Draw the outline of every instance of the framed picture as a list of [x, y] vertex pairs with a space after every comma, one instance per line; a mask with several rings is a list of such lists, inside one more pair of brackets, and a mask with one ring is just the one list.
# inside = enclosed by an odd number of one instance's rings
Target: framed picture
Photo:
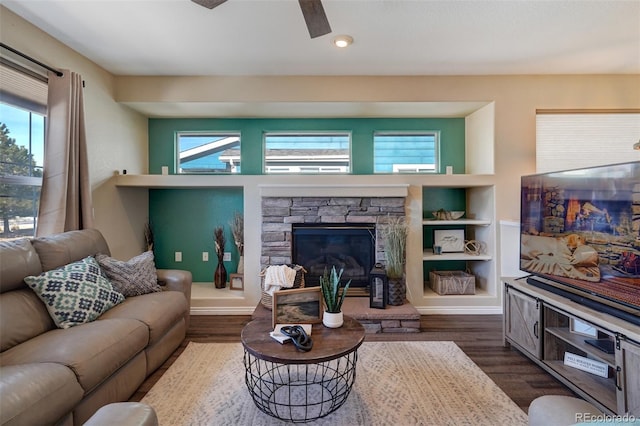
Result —
[[277, 324], [310, 324], [322, 322], [322, 311], [323, 313], [321, 288], [315, 287], [277, 291], [273, 293], [272, 320], [274, 329]]
[[465, 241], [464, 238], [465, 238], [464, 229], [452, 229], [450, 230], [434, 230], [434, 246], [440, 246], [443, 253], [448, 252], [464, 252]]
[[243, 274], [232, 273], [229, 277], [230, 289], [231, 290], [244, 290], [243, 278]]

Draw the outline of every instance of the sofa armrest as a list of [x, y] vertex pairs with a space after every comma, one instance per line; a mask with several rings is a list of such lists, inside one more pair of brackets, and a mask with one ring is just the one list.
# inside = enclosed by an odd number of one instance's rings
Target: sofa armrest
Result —
[[157, 269], [158, 282], [164, 291], [178, 291], [184, 293], [188, 305], [190, 306], [192, 279], [192, 275], [190, 271], [170, 269]]

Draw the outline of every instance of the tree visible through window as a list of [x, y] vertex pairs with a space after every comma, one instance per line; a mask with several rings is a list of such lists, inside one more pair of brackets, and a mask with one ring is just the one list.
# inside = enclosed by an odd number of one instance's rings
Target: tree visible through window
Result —
[[42, 180], [42, 169], [44, 150], [44, 136], [45, 116], [4, 103], [0, 103], [0, 151], [0, 204], [1, 228], [0, 239], [4, 240], [34, 235]]

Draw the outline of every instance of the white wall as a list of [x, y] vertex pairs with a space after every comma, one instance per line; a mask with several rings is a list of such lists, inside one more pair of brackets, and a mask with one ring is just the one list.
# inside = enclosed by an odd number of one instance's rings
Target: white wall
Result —
[[148, 215], [148, 196], [140, 192], [117, 191], [111, 178], [116, 170], [126, 169], [131, 173], [144, 173], [147, 169], [148, 158], [147, 139], [147, 118], [114, 100], [114, 77], [95, 64], [6, 9], [0, 5], [0, 38], [2, 42], [42, 62], [59, 69], [68, 69], [81, 74], [86, 84], [84, 95], [88, 151], [96, 226], [105, 235], [114, 256], [125, 259], [139, 253], [143, 245], [142, 229]]

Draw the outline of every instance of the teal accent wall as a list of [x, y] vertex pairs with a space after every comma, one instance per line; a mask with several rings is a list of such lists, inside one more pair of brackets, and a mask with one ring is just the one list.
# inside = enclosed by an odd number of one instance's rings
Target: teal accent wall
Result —
[[149, 174], [160, 174], [162, 165], [168, 165], [171, 174], [175, 173], [176, 133], [183, 131], [225, 131], [241, 133], [242, 174], [258, 175], [263, 173], [262, 157], [263, 133], [283, 131], [348, 131], [352, 132], [352, 174], [373, 174], [373, 132], [378, 131], [440, 131], [440, 162], [443, 173], [446, 165], [453, 166], [455, 173], [464, 173], [465, 161], [465, 131], [464, 118], [375, 118], [305, 119], [227, 119], [211, 118], [177, 119], [151, 118], [149, 122]]
[[[231, 261], [223, 263], [228, 273], [236, 273], [239, 254], [234, 243], [230, 225], [236, 212], [243, 212], [243, 188], [218, 188], [214, 189], [149, 189], [149, 216], [154, 232], [154, 251], [157, 267], [165, 269], [184, 269], [192, 272], [194, 282], [212, 282], [217, 262], [213, 233], [215, 227], [223, 226], [226, 240], [225, 250], [231, 253]], [[175, 262], [175, 251], [182, 251], [183, 262]], [[201, 254], [205, 251], [209, 252], [209, 262], [203, 262]]]
[[[464, 211], [466, 208], [466, 190], [463, 188], [453, 188], [423, 187], [423, 219], [433, 219], [433, 212], [442, 209], [449, 211]], [[424, 281], [429, 281], [431, 271], [452, 270], [466, 270], [466, 261], [429, 261], [424, 263], [423, 272], [423, 277]], [[460, 229], [460, 226], [423, 226], [423, 244], [424, 248], [432, 248], [434, 240], [434, 230]]]
[[[453, 166], [455, 173], [464, 173], [465, 157], [465, 127], [463, 118], [354, 118], [328, 119], [229, 119], [207, 118], [179, 119], [151, 118], [149, 122], [149, 174], [160, 174], [162, 166], [167, 165], [171, 174], [176, 174], [176, 133], [186, 131], [218, 131], [239, 132], [241, 136], [242, 175], [259, 175], [263, 173], [263, 133], [283, 131], [351, 131], [352, 174], [362, 175], [373, 174], [373, 134], [377, 131], [440, 131], [440, 153], [441, 174], [447, 165]], [[194, 282], [212, 282], [217, 261], [213, 236], [213, 228], [223, 225], [228, 242], [225, 250], [232, 253], [232, 262], [224, 262], [228, 273], [236, 272], [239, 255], [233, 241], [229, 224], [235, 213], [243, 211], [243, 188], [213, 188], [209, 189], [149, 189], [149, 217], [155, 232], [155, 246], [156, 264], [158, 268], [174, 268], [191, 270]], [[442, 194], [425, 194], [425, 211], [436, 206], [453, 210], [464, 210], [464, 190], [461, 204], [456, 200], [461, 196], [449, 190]], [[176, 251], [183, 252], [183, 261], [177, 264], [173, 258]], [[202, 262], [202, 251], [209, 251], [209, 262]], [[444, 203], [437, 201], [440, 197], [450, 201]]]

